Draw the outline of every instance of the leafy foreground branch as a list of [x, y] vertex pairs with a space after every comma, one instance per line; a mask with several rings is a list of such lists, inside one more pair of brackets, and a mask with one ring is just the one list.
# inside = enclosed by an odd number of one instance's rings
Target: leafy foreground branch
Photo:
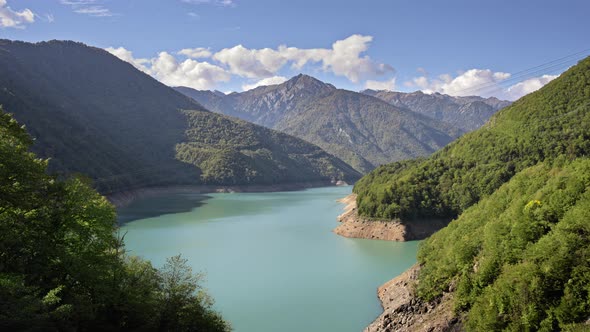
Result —
[[150, 262], [126, 254], [122, 241], [115, 236], [116, 224], [115, 210], [109, 202], [80, 180], [57, 181], [46, 173], [47, 161], [39, 159], [29, 151], [32, 141], [24, 129], [15, 120], [0, 109], [0, 331], [27, 330], [92, 330], [115, 331], [119, 330], [212, 331], [227, 331], [231, 328], [212, 307], [212, 301], [200, 285], [201, 276], [193, 274], [185, 259], [178, 256], [170, 258], [161, 270], [155, 269]]

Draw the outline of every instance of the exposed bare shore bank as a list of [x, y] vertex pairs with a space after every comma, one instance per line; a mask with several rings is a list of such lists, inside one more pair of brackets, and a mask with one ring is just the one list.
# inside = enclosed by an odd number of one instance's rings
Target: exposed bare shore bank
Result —
[[[462, 327], [459, 319], [454, 316], [452, 305], [452, 293], [447, 293], [443, 296], [431, 302], [426, 303], [415, 295], [415, 287], [420, 268], [417, 264], [399, 276], [387, 282], [378, 289], [378, 296], [384, 310], [382, 314], [363, 331], [366, 332], [394, 332], [427, 331], [436, 332], [461, 331]], [[334, 229], [335, 233], [346, 237], [398, 241], [421, 240], [431, 235], [448, 224], [448, 220], [434, 220], [414, 221], [410, 224], [403, 223], [399, 220], [370, 220], [360, 217], [357, 212], [356, 195], [352, 194], [338, 201], [346, 205], [343, 212], [338, 218], [340, 225]]]
[[192, 186], [176, 186], [154, 187], [141, 188], [114, 193], [106, 195], [107, 199], [118, 208], [126, 206], [130, 204], [137, 199], [164, 194], [185, 193], [220, 193], [243, 192], [269, 192], [288, 191], [301, 190], [314, 187], [337, 186], [344, 186], [349, 184], [342, 181], [335, 182], [323, 181], [315, 181], [317, 182], [295, 183], [268, 185], [227, 186], [210, 186], [206, 185]]
[[461, 320], [454, 315], [452, 305], [452, 293], [446, 293], [441, 297], [430, 302], [424, 302], [415, 295], [415, 287], [420, 268], [417, 264], [399, 276], [387, 282], [378, 289], [378, 295], [384, 311], [379, 317], [364, 330], [364, 332], [404, 332], [423, 331], [440, 332], [461, 331], [462, 327]]
[[356, 194], [352, 194], [338, 201], [346, 205], [342, 214], [338, 216], [338, 220], [341, 224], [333, 230], [335, 233], [345, 237], [397, 241], [407, 241], [424, 239], [448, 224], [447, 220], [414, 221], [410, 224], [403, 223], [399, 220], [369, 220], [359, 216], [357, 212], [356, 198]]

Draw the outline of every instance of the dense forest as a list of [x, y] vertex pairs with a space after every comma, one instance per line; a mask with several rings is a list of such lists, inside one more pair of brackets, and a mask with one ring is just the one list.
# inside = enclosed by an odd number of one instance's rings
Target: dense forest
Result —
[[500, 111], [482, 128], [467, 134], [426, 159], [401, 162], [380, 167], [361, 179], [354, 187], [354, 192], [358, 194], [359, 213], [365, 217], [410, 220], [417, 218], [431, 217], [454, 218], [483, 197], [491, 194], [518, 172], [543, 161], [563, 157], [570, 159], [588, 155], [590, 147], [590, 58], [587, 58], [538, 91], [522, 98], [510, 106]]
[[[49, 158], [49, 172], [65, 177], [74, 174], [82, 174], [90, 178], [102, 194], [153, 186], [213, 184], [217, 185], [288, 184], [298, 182], [315, 182], [327, 184], [338, 180], [353, 181], [361, 176], [345, 163], [316, 146], [296, 138], [255, 125], [246, 125], [241, 121], [205, 110], [200, 104], [163, 84], [104, 50], [69, 41], [55, 41], [34, 43], [0, 40], [0, 104], [20, 122], [26, 125], [28, 131], [34, 138], [33, 151], [43, 158]], [[243, 161], [239, 163], [227, 162], [228, 154]], [[243, 177], [242, 163], [248, 164], [248, 177]], [[246, 137], [256, 137], [258, 144], [253, 144]], [[214, 155], [223, 149], [223, 156]], [[232, 131], [238, 127], [239, 133]]]
[[116, 217], [114, 208], [107, 200], [88, 186], [85, 180], [76, 178], [60, 181], [46, 173], [48, 161], [37, 157], [29, 151], [33, 141], [22, 126], [0, 108], [0, 211], [0, 330], [7, 331], [21, 330], [40, 331], [69, 330], [90, 330], [113, 331], [119, 330], [228, 331], [230, 326], [211, 308], [212, 301], [200, 284], [201, 275], [195, 275], [181, 256], [170, 257], [161, 269], [156, 269], [148, 262], [126, 254], [121, 234], [116, 234]]
[[401, 218], [402, 222], [411, 223], [413, 218], [443, 217], [456, 219], [422, 243], [418, 255], [421, 268], [416, 289], [418, 296], [427, 301], [435, 301], [446, 293], [452, 293], [455, 313], [469, 331], [530, 331], [583, 330], [590, 313], [590, 161], [590, 58], [586, 58], [540, 90], [524, 97], [498, 113], [482, 128], [463, 137], [429, 158], [396, 163], [379, 168], [358, 182], [353, 190], [358, 194], [359, 211], [366, 216], [384, 218]]
[[420, 272], [418, 294], [426, 300], [431, 300], [450, 290], [455, 291], [454, 308], [459, 315], [465, 315], [466, 329], [472, 331], [553, 331], [573, 328], [573, 324], [585, 322], [590, 315], [590, 159], [582, 157], [572, 161], [566, 158], [560, 158], [551, 163], [543, 163], [526, 169], [520, 172], [498, 190], [461, 214], [462, 215], [422, 244], [417, 259], [423, 266]]

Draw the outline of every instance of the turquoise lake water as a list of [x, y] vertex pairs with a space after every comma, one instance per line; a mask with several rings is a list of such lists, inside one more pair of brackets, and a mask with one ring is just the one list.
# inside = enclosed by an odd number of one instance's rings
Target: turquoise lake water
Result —
[[269, 193], [195, 194], [176, 194], [142, 199], [118, 211], [127, 249], [130, 253], [151, 260], [155, 267], [162, 266], [166, 258], [180, 253], [188, 259], [195, 272], [206, 272], [205, 286], [215, 300], [215, 308], [229, 321], [237, 332], [315, 332], [335, 332], [360, 331], [381, 313], [381, 308], [376, 295], [376, 287], [414, 265], [418, 242], [399, 243], [395, 242], [342, 238], [330, 231], [339, 224], [336, 220], [344, 205], [335, 201], [350, 194], [352, 187], [328, 187], [291, 192]]

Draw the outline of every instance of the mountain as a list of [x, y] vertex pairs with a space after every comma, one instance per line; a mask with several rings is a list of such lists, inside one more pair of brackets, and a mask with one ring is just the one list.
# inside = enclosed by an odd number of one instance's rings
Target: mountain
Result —
[[309, 99], [336, 90], [333, 85], [324, 83], [308, 75], [300, 74], [281, 84], [268, 86], [262, 86], [245, 92], [226, 95], [220, 95], [212, 91], [201, 91], [186, 87], [175, 87], [176, 90], [194, 99], [212, 111], [241, 118], [247, 121], [262, 125], [273, 129], [281, 119], [292, 112], [296, 112], [300, 103], [305, 102]]
[[0, 252], [0, 330], [5, 331], [116, 331], [126, 330], [143, 331], [231, 331], [230, 325], [213, 309], [211, 299], [202, 289], [200, 279], [179, 255], [168, 259], [164, 267], [158, 271], [149, 261], [128, 254], [119, 235], [115, 209], [107, 200], [78, 178], [61, 181], [46, 173], [47, 161], [38, 158], [28, 150], [33, 141], [20, 124], [0, 108]]
[[300, 182], [327, 182], [341, 180], [352, 181], [359, 176], [350, 166], [317, 147], [302, 140], [236, 119], [210, 112], [193, 100], [162, 84], [103, 50], [75, 42], [53, 41], [33, 44], [0, 39], [0, 104], [20, 122], [24, 123], [35, 140], [33, 151], [45, 158], [50, 158], [49, 171], [65, 175], [80, 173], [93, 179], [98, 189], [105, 193], [140, 187], [185, 184], [238, 185], [259, 184], [280, 184]]
[[[418, 281], [411, 303], [428, 304], [428, 311], [449, 314], [447, 321], [470, 331], [586, 330], [590, 314], [590, 212], [590, 56], [539, 90], [524, 97], [498, 112], [480, 129], [466, 135], [426, 159], [392, 164], [381, 167], [364, 177], [355, 185], [360, 213], [366, 216], [384, 218], [400, 218], [405, 223], [443, 218], [457, 218], [425, 241], [418, 252]], [[370, 331], [387, 330], [402, 317], [390, 308]]]
[[343, 90], [334, 90], [312, 100], [299, 108], [297, 113], [284, 117], [274, 128], [314, 143], [344, 160], [356, 168], [366, 172], [379, 165], [412, 157], [428, 155], [446, 145], [462, 133], [451, 126], [414, 113], [406, 109], [399, 109], [381, 101], [355, 92]]
[[426, 94], [420, 91], [410, 93], [396, 92], [384, 90], [379, 91], [371, 90], [365, 90], [360, 93], [376, 97], [398, 107], [408, 108], [423, 115], [446, 122], [466, 131], [471, 131], [480, 127], [494, 114], [499, 110], [510, 105], [512, 102], [500, 100], [494, 97], [484, 98], [476, 96], [462, 97], [455, 97], [438, 93]]
[[306, 75], [299, 75], [281, 84], [261, 87], [244, 92], [221, 96], [210, 91], [199, 91], [184, 87], [177, 87], [176, 90], [194, 99], [212, 111], [236, 117], [272, 128], [303, 139], [317, 145], [351, 165], [360, 172], [367, 172], [379, 165], [393, 161], [428, 155], [446, 145], [463, 132], [450, 125], [421, 115], [404, 108], [393, 106], [379, 99], [354, 92], [339, 89]]
[[418, 160], [386, 165], [363, 177], [355, 187], [359, 203], [359, 213], [371, 217], [413, 219], [419, 217], [446, 217], [453, 218], [483, 197], [492, 193], [519, 171], [543, 161], [564, 156], [571, 158], [587, 155], [590, 150], [590, 113], [587, 108], [589, 95], [588, 82], [590, 59], [586, 59], [577, 66], [563, 74], [558, 81], [548, 84], [540, 90], [524, 97], [495, 114], [482, 128], [467, 134], [425, 160]]

